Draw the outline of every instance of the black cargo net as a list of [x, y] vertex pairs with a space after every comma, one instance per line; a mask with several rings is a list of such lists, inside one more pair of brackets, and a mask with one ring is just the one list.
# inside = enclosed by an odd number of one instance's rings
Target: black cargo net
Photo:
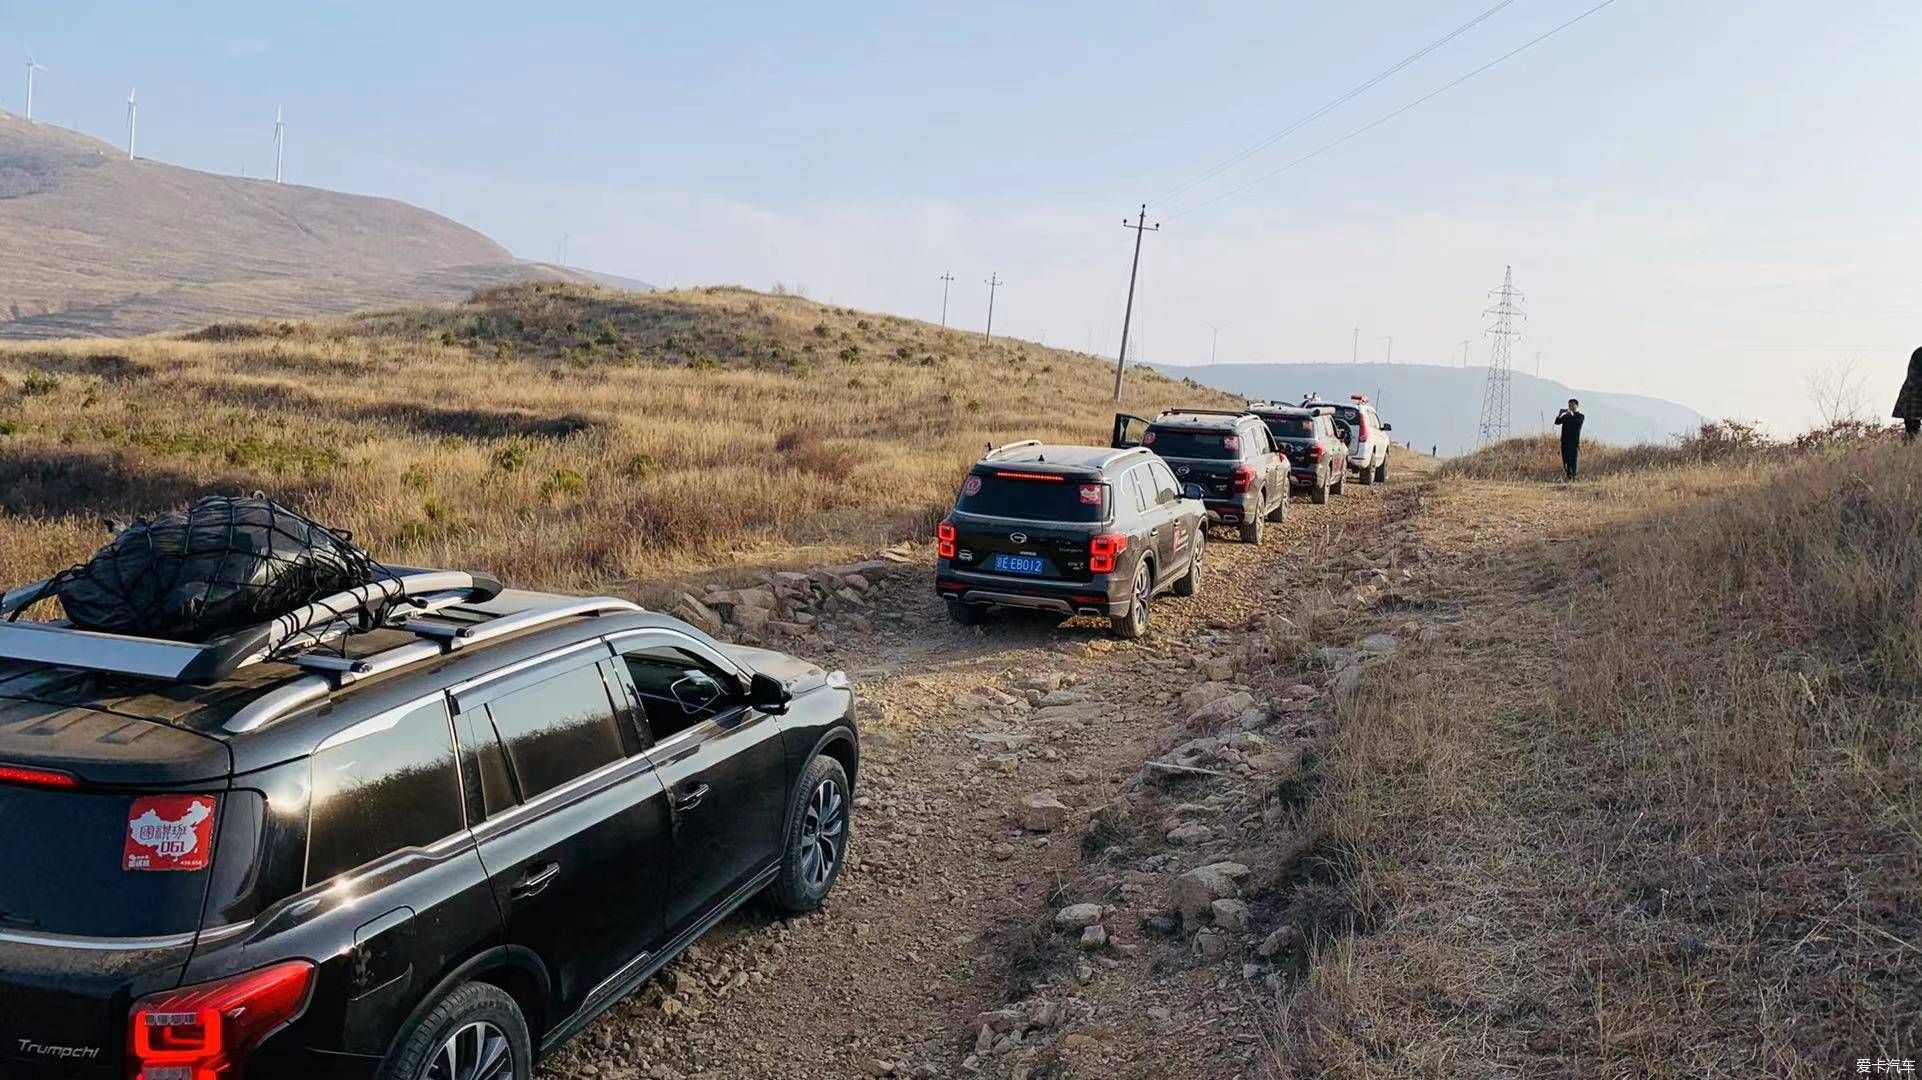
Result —
[[202, 641], [269, 621], [328, 596], [390, 575], [352, 542], [349, 533], [333, 531], [258, 494], [253, 497], [206, 496], [186, 508], [130, 524], [89, 560], [51, 578], [41, 596], [57, 595], [68, 619], [79, 629], [185, 641]]

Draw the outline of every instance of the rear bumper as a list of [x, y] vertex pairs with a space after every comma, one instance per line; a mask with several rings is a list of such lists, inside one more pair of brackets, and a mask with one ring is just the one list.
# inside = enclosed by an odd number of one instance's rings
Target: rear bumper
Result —
[[1103, 574], [1088, 582], [1064, 582], [1019, 578], [1008, 575], [964, 571], [942, 568], [937, 570], [936, 592], [945, 599], [973, 604], [1013, 607], [1050, 611], [1066, 615], [1082, 614], [1108, 616], [1126, 614], [1131, 598], [1126, 595], [1129, 586]]
[[1203, 503], [1209, 524], [1236, 524], [1258, 517], [1260, 513], [1255, 497], [1251, 492], [1228, 499], [1204, 499]]
[[1290, 482], [1292, 488], [1312, 488], [1318, 486], [1321, 482], [1321, 470], [1318, 466], [1290, 467]]

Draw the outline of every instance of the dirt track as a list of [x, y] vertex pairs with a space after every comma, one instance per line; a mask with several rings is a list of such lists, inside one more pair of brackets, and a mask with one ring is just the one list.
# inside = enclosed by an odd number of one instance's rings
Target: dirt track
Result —
[[[1252, 617], [1282, 610], [1292, 588], [1321, 581], [1383, 510], [1382, 491], [1350, 483], [1348, 494], [1319, 507], [1299, 499], [1259, 549], [1217, 531], [1208, 549], [1207, 581], [1197, 597], [1158, 599], [1150, 636], [1136, 645], [1113, 642], [1095, 621], [1003, 614], [978, 631], [952, 625], [933, 596], [925, 563], [894, 576], [876, 591], [873, 632], [830, 642], [802, 639], [792, 650], [848, 672], [857, 681], [864, 746], [851, 861], [825, 913], [795, 922], [776, 921], [755, 905], [737, 915], [549, 1061], [542, 1075], [551, 1077], [1150, 1076], [1252, 1076], [1260, 1044], [1256, 1013], [1236, 979], [1241, 959], [1196, 961], [1168, 1000], [1133, 985], [1165, 974], [1168, 951], [1144, 951], [1142, 926], [1117, 919], [1109, 948], [1083, 953], [1050, 926], [1061, 884], [1079, 869], [1086, 816], [1123, 793], [1144, 762], [1177, 741], [1180, 693], [1201, 681], [1194, 658], [1232, 649]], [[1055, 1040], [1047, 1058], [977, 1046], [978, 1016], [1036, 992], [1070, 988], [1056, 1027], [1076, 1030]], [[1010, 806], [1041, 790], [1053, 790], [1075, 813], [1067, 825], [1048, 833], [1025, 832], [1012, 821]], [[1124, 872], [1148, 893], [1200, 857], [1172, 853]], [[1083, 698], [1035, 709], [1028, 699], [1058, 685]]]

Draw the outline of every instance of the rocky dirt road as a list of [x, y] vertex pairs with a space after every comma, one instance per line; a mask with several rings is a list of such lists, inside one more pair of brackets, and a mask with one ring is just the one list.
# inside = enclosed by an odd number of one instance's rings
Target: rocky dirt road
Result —
[[1067, 622], [1009, 612], [974, 630], [950, 624], [932, 593], [925, 550], [904, 565], [864, 573], [865, 593], [807, 626], [783, 622], [784, 648], [849, 672], [858, 686], [864, 744], [851, 859], [825, 912], [801, 920], [779, 921], [755, 906], [737, 915], [546, 1063], [542, 1076], [622, 1078], [927, 1076], [1231, 1077], [1260, 1075], [1264, 1003], [1287, 970], [1289, 931], [1264, 926], [1263, 877], [1290, 824], [1286, 797], [1326, 713], [1324, 689], [1366, 651], [1314, 662], [1300, 622], [1367, 602], [1369, 592], [1395, 587], [1393, 552], [1378, 551], [1391, 499], [1355, 484], [1324, 507], [1299, 501], [1258, 550], [1216, 532], [1200, 595], [1157, 600], [1150, 637], [1124, 645], [1091, 620]]

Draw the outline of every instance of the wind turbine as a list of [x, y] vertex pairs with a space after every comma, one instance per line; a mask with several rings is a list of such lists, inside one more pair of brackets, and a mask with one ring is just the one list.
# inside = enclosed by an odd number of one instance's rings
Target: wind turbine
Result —
[[136, 89], [130, 89], [126, 112], [127, 126], [128, 160], [132, 162], [135, 158], [137, 114]]
[[36, 70], [43, 71], [49, 70], [37, 62], [29, 49], [26, 54], [27, 79], [25, 117], [28, 121], [32, 120], [33, 93], [34, 77]]
[[282, 166], [284, 147], [284, 138], [285, 126], [282, 107], [277, 107], [274, 129], [275, 162], [274, 171], [274, 180], [276, 184], [282, 183]]

